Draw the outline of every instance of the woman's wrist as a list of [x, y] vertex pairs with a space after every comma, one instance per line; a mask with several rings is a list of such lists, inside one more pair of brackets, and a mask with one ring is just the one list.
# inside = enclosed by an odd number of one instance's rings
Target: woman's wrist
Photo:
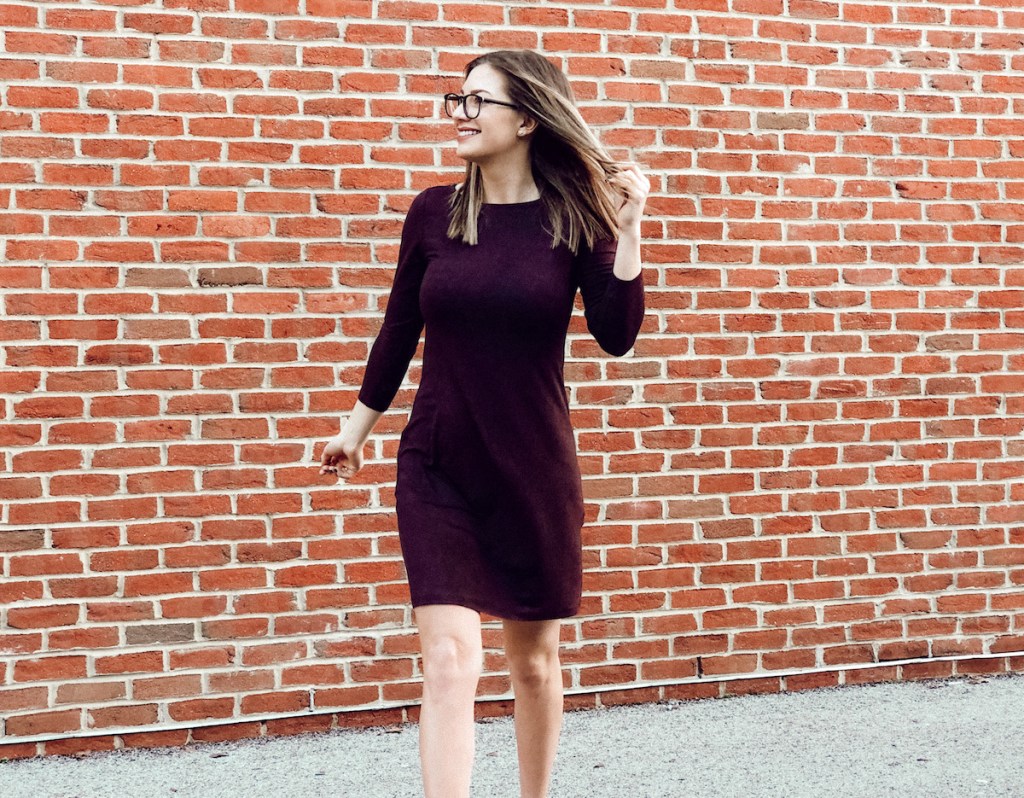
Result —
[[359, 446], [365, 443], [368, 437], [360, 435], [357, 431], [352, 428], [346, 423], [336, 437], [345, 445], [352, 446]]
[[358, 447], [363, 445], [368, 439], [373, 428], [383, 413], [372, 409], [357, 400], [353, 409], [346, 419], [338, 436], [345, 442]]
[[639, 224], [635, 225], [627, 225], [620, 233], [617, 243], [616, 257], [613, 266], [613, 274], [621, 280], [629, 281], [637, 277], [642, 271], [640, 251], [640, 237]]
[[620, 242], [624, 239], [639, 240], [641, 235], [641, 224], [639, 218], [635, 222], [631, 222], [621, 226], [618, 229], [618, 238]]

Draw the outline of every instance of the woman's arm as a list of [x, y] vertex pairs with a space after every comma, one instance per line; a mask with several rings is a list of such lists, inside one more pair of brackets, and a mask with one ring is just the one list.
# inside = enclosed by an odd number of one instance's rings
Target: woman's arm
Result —
[[613, 274], [620, 279], [628, 281], [633, 279], [641, 273], [642, 267], [640, 247], [640, 236], [639, 225], [624, 230], [620, 230], [613, 268]]
[[383, 413], [388, 409], [403, 382], [411, 360], [417, 348], [424, 325], [419, 303], [419, 293], [426, 266], [426, 257], [420, 247], [426, 222], [425, 208], [426, 192], [421, 192], [411, 204], [404, 223], [396, 269], [381, 328], [370, 350], [358, 398], [366, 407]]
[[[626, 354], [633, 345], [642, 324], [645, 309], [643, 280], [638, 259], [630, 250], [635, 245], [629, 240], [605, 238], [600, 240], [591, 248], [581, 243], [581, 250], [576, 259], [577, 279], [582, 297], [587, 328], [600, 347], [607, 353], [617, 357]], [[633, 276], [620, 276], [620, 271]]]
[[608, 179], [621, 192], [621, 203], [617, 210], [617, 237], [598, 240], [593, 247], [582, 246], [576, 258], [577, 278], [584, 305], [584, 312], [588, 329], [603, 350], [615, 356], [624, 355], [633, 345], [643, 320], [644, 310], [644, 289], [641, 275], [640, 222], [650, 183], [634, 164], [629, 164]]
[[610, 178], [610, 182], [617, 187], [622, 194], [622, 202], [617, 212], [618, 234], [618, 246], [614, 263], [613, 274], [623, 280], [631, 280], [641, 273], [640, 229], [643, 210], [650, 187], [650, 182], [642, 173], [636, 164], [630, 163]]
[[373, 428], [384, 413], [369, 407], [357, 400], [340, 433], [328, 442], [323, 451], [320, 474], [334, 473], [346, 480], [354, 475], [362, 466], [362, 450]]
[[405, 376], [418, 344], [424, 324], [419, 305], [419, 292], [426, 262], [419, 245], [424, 221], [424, 197], [422, 191], [411, 205], [404, 224], [396, 270], [381, 329], [371, 348], [357, 400], [340, 433], [327, 443], [322, 453], [321, 474], [335, 473], [345, 480], [352, 476], [362, 467], [362, 450], [374, 426], [392, 402]]
[[357, 400], [341, 431], [340, 435], [347, 437], [354, 441], [361, 443], [365, 442], [383, 413], [371, 408]]

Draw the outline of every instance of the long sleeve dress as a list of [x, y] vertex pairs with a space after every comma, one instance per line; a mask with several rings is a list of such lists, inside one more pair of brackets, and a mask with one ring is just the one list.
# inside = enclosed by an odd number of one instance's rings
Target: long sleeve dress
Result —
[[413, 605], [456, 604], [512, 620], [537, 620], [570, 617], [578, 612], [582, 589], [581, 532], [584, 516], [581, 480], [563, 375], [566, 336], [577, 288], [582, 293], [587, 328], [605, 352], [620, 357], [632, 347], [644, 316], [643, 277], [623, 281], [612, 273], [616, 244], [612, 238], [573, 254], [564, 243], [553, 249], [542, 201], [481, 206], [476, 246], [448, 238], [448, 201], [455, 186], [438, 186], [421, 191], [410, 206], [403, 230], [397, 267], [382, 326], [370, 352], [358, 399], [380, 413], [390, 406], [404, 378], [423, 331], [425, 336], [420, 383], [397, 452], [396, 510], [400, 542]]

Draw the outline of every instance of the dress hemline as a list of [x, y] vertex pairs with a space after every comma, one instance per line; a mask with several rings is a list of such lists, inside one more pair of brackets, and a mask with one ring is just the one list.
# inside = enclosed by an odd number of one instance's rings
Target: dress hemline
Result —
[[484, 601], [448, 596], [429, 596], [416, 598], [412, 603], [412, 608], [437, 605], [452, 605], [464, 607], [480, 613], [484, 613], [503, 620], [528, 621], [563, 620], [574, 617], [579, 614], [579, 606], [571, 610], [567, 609], [554, 611], [542, 610], [533, 613], [511, 612]]

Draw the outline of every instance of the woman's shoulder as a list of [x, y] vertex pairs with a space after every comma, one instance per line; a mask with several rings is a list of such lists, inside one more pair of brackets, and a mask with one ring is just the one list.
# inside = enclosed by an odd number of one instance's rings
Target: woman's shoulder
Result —
[[431, 225], [437, 220], [447, 219], [449, 206], [448, 201], [455, 187], [451, 185], [430, 186], [420, 191], [413, 199], [409, 206], [406, 216], [406, 222], [421, 225]]
[[414, 198], [413, 202], [425, 206], [434, 207], [443, 204], [447, 208], [447, 203], [451, 196], [459, 184], [443, 184], [425, 188]]

